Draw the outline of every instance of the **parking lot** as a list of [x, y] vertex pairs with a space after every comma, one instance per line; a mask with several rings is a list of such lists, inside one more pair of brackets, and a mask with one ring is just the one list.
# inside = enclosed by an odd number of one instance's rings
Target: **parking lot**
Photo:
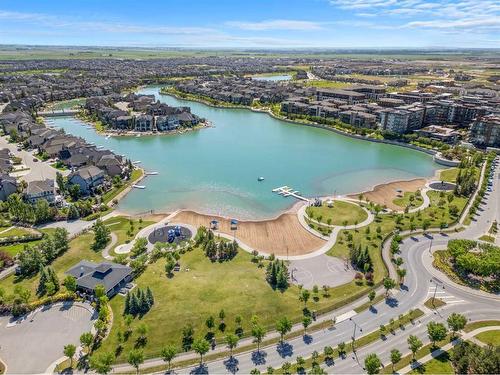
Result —
[[7, 366], [7, 373], [23, 374], [42, 373], [56, 360], [63, 357], [63, 347], [68, 344], [79, 345], [79, 338], [82, 333], [90, 331], [97, 316], [94, 311], [88, 304], [76, 303], [59, 303], [36, 311], [28, 315], [26, 319], [16, 322], [5, 316], [0, 318], [0, 357]]

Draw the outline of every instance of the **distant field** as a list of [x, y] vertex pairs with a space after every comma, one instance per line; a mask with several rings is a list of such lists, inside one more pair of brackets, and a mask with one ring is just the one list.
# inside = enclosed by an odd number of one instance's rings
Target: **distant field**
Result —
[[118, 48], [106, 47], [101, 48], [93, 47], [39, 47], [17, 46], [2, 46], [0, 50], [0, 60], [56, 59], [115, 58], [163, 58], [186, 57], [227, 56], [280, 57], [338, 58], [368, 59], [372, 58], [381, 59], [386, 58], [416, 60], [459, 60], [471, 56], [477, 56], [490, 57], [495, 56], [496, 52], [492, 50], [468, 51], [408, 51], [404, 50], [382, 51], [361, 51], [307, 50], [284, 50], [280, 51], [244, 50], [217, 50], [203, 49], [199, 50], [177, 49]]

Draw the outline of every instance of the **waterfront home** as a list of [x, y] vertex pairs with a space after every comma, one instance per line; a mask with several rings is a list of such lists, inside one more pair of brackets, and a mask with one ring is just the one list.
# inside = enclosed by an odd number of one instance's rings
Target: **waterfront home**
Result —
[[2, 201], [6, 201], [8, 197], [12, 194], [17, 192], [17, 188], [18, 188], [17, 182], [15, 178], [7, 175], [8, 174], [1, 174], [0, 177], [0, 200]]
[[27, 201], [33, 204], [37, 202], [38, 200], [45, 199], [47, 202], [52, 203], [55, 201], [55, 184], [54, 180], [50, 179], [44, 179], [46, 180], [34, 181], [30, 181], [28, 184], [25, 197]]
[[87, 260], [81, 260], [81, 261], [68, 270], [66, 274], [75, 277], [78, 291], [92, 295], [94, 294], [97, 286], [102, 285], [106, 294], [110, 298], [119, 292], [119, 290], [132, 280], [132, 268], [124, 265], [108, 262], [95, 263]]
[[161, 116], [156, 116], [155, 121], [156, 119], [156, 127], [158, 131], [167, 131], [177, 129], [180, 125], [179, 119], [177, 115], [169, 115], [167, 116], [163, 115], [159, 115]]
[[119, 176], [123, 174], [124, 168], [122, 160], [116, 155], [112, 153], [108, 153], [103, 155], [96, 163], [95, 165], [99, 168], [105, 171], [110, 177]]
[[96, 189], [104, 184], [105, 176], [104, 171], [95, 166], [91, 165], [80, 168], [76, 171], [72, 173], [68, 176], [68, 182], [71, 184], [75, 184], [80, 186], [80, 191], [83, 195], [87, 195], [92, 193]]
[[134, 129], [141, 132], [148, 131], [152, 131], [154, 122], [154, 120], [153, 116], [149, 115], [139, 115], [135, 117], [134, 125]]

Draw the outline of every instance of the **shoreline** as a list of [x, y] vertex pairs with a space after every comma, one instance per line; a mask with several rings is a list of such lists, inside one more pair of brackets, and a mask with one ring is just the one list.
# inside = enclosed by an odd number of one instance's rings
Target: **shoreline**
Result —
[[96, 133], [105, 137], [131, 137], [154, 136], [167, 136], [184, 134], [190, 132], [214, 127], [211, 122], [207, 120], [196, 125], [190, 128], [177, 129], [170, 131], [148, 131], [144, 132], [131, 130], [127, 131], [113, 130], [115, 129], [97, 130], [95, 122], [82, 117], [78, 115], [74, 115], [69, 116], [79, 120], [86, 124], [90, 125]]
[[225, 105], [213, 104], [200, 98], [185, 98], [175, 93], [162, 93], [160, 87], [159, 94], [163, 95], [171, 96], [177, 99], [181, 100], [197, 102], [214, 108], [225, 109], [243, 109], [261, 113], [265, 113], [277, 120], [287, 122], [293, 124], [302, 125], [327, 130], [335, 133], [341, 135], [355, 139], [378, 143], [382, 143], [390, 145], [408, 148], [417, 151], [425, 153], [432, 156], [435, 163], [440, 164], [434, 156], [439, 152], [432, 149], [428, 149], [407, 143], [382, 139], [378, 139], [351, 133], [329, 126], [317, 123], [312, 123], [288, 119], [288, 118], [279, 116], [275, 114], [269, 109], [254, 108], [252, 107], [241, 105]]

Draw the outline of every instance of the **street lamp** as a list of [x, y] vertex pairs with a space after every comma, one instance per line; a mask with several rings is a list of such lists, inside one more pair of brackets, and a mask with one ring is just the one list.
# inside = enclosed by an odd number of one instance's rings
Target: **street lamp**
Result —
[[[430, 283], [432, 284], [433, 282], [435, 285], [434, 291], [432, 299], [432, 304], [434, 307], [434, 303], [437, 290], [438, 286], [437, 282], [432, 279], [430, 279]], [[445, 286], [441, 284], [443, 289], [445, 289]]]

